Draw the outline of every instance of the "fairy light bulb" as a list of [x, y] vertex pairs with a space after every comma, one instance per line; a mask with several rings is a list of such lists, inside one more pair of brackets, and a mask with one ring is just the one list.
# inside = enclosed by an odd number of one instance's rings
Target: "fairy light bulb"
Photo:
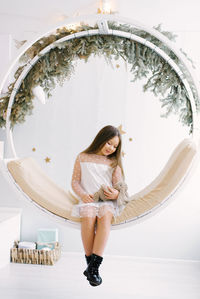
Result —
[[105, 14], [110, 14], [111, 12], [111, 3], [110, 2], [106, 0], [102, 0], [102, 12]]
[[101, 0], [100, 3], [98, 10], [98, 13], [101, 14], [111, 14], [111, 5], [110, 1], [106, 0]]

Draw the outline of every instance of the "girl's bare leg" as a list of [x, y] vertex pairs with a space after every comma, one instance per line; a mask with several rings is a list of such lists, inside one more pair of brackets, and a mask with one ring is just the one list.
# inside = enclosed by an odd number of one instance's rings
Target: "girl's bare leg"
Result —
[[108, 238], [110, 232], [111, 222], [113, 215], [110, 211], [107, 211], [105, 215], [100, 218], [97, 217], [97, 225], [96, 234], [94, 240], [93, 250], [92, 252], [97, 255], [102, 256], [107, 242]]
[[88, 268], [84, 271], [84, 275], [87, 276], [87, 279], [92, 286], [97, 286], [101, 284], [102, 283], [102, 279], [99, 275], [98, 269], [103, 259], [102, 255], [109, 235], [110, 230], [111, 222], [113, 215], [108, 209], [107, 211], [107, 207], [102, 207], [104, 208], [99, 211], [99, 216], [100, 216], [101, 212], [103, 212], [102, 217], [97, 217], [97, 224], [96, 233], [94, 237], [93, 248], [90, 262], [89, 263]]
[[96, 216], [94, 217], [84, 217], [82, 218], [81, 227], [81, 234], [83, 245], [85, 252], [86, 256], [87, 256], [91, 255], [93, 250], [93, 246], [95, 234], [95, 230]]

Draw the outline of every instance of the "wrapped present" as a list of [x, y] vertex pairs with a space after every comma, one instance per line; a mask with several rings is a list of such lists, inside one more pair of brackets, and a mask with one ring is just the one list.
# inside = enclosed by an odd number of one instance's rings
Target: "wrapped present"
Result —
[[40, 250], [36, 249], [18, 248], [19, 243], [20, 242], [16, 241], [13, 248], [11, 248], [11, 262], [18, 263], [37, 264], [50, 265], [54, 265], [55, 262], [60, 258], [61, 254], [61, 247], [59, 243], [55, 243], [55, 249], [52, 250], [45, 247], [47, 249], [45, 249]]
[[46, 243], [47, 242], [43, 243], [45, 242], [41, 243], [43, 242], [37, 242], [37, 249], [40, 250], [51, 250], [55, 249], [56, 245], [56, 242]]
[[54, 229], [50, 228], [52, 229], [38, 229], [37, 234], [37, 242], [38, 244], [43, 243], [53, 243], [58, 242], [58, 229]]
[[36, 243], [35, 242], [31, 242], [23, 241], [22, 243], [22, 241], [18, 243], [18, 248], [27, 249], [36, 249]]

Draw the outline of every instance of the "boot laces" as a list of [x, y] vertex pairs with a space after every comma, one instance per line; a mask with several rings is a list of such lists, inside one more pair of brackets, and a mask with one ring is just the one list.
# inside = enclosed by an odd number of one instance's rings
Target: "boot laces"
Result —
[[91, 273], [92, 275], [96, 275], [99, 276], [99, 273], [98, 268], [92, 267], [91, 269]]

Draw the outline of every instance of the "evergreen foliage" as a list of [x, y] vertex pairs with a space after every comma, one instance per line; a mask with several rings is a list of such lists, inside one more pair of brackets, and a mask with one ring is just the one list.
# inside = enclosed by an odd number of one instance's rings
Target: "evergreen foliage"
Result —
[[[144, 92], [148, 90], [159, 98], [165, 111], [162, 116], [167, 117], [171, 113], [178, 114], [181, 122], [189, 127], [190, 132], [192, 132], [192, 114], [191, 107], [187, 92], [181, 80], [176, 73], [166, 61], [154, 51], [142, 44], [129, 39], [112, 35], [99, 35], [87, 36], [66, 41], [54, 44], [54, 42], [73, 33], [93, 29], [98, 29], [97, 24], [93, 27], [83, 24], [75, 30], [65, 28], [60, 28], [53, 34], [43, 37], [31, 46], [21, 58], [20, 61], [23, 65], [19, 67], [15, 74], [15, 82], [9, 85], [8, 90], [6, 95], [0, 99], [0, 127], [5, 126], [6, 113], [9, 99], [17, 80], [24, 69], [35, 56], [39, 56], [39, 60], [35, 63], [22, 82], [16, 93], [14, 102], [11, 113], [11, 125], [13, 126], [17, 123], [23, 123], [27, 115], [32, 113], [34, 96], [32, 91], [35, 86], [40, 85], [50, 98], [51, 92], [57, 84], [62, 85], [65, 80], [69, 80], [75, 69], [75, 62], [79, 59], [83, 59], [87, 62], [91, 54], [104, 57], [107, 63], [112, 65], [115, 60], [122, 58], [131, 66], [130, 70], [132, 77], [132, 82], [142, 79], [147, 80], [143, 87]], [[133, 33], [148, 40], [156, 45], [167, 53], [179, 66], [184, 73], [190, 84], [196, 103], [197, 108], [199, 109], [199, 105], [194, 86], [186, 70], [177, 57], [169, 48], [155, 37], [144, 31], [133, 28], [128, 25], [120, 24], [109, 22], [109, 29], [124, 31]], [[175, 36], [169, 32], [162, 32], [160, 25], [155, 28], [161, 32], [170, 39], [174, 40]], [[43, 55], [39, 53], [48, 45], [52, 45], [50, 51]]]

